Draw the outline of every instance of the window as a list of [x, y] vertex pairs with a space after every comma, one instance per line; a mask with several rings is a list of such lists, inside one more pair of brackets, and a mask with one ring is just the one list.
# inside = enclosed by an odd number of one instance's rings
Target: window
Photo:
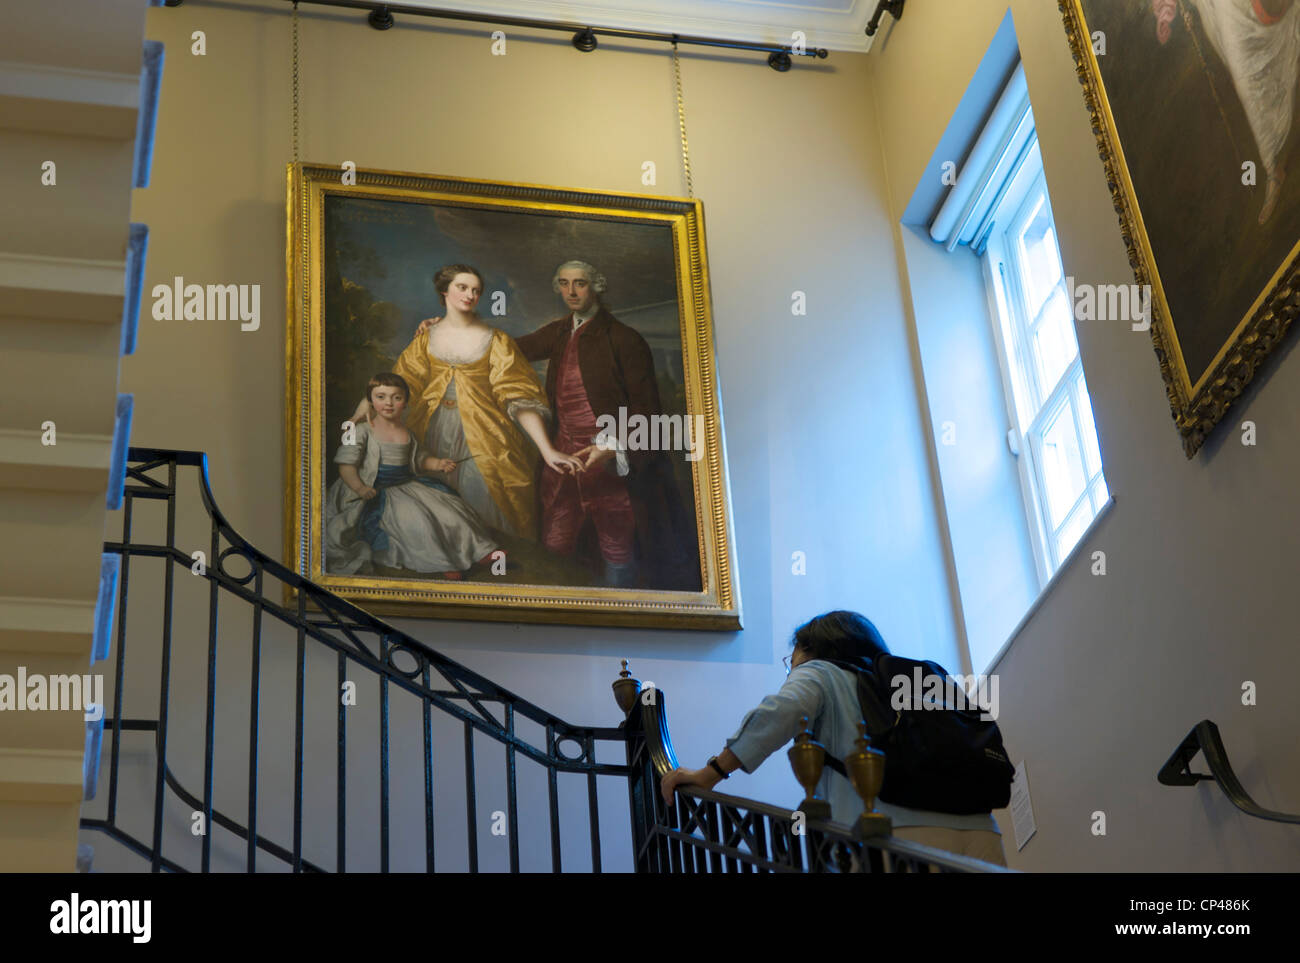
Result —
[[946, 525], [947, 539], [972, 668], [988, 671], [1041, 597], [1044, 589], [1110, 502], [1074, 325], [1076, 288], [1063, 269], [1027, 83], [1008, 14], [915, 188], [902, 219], [902, 239]]
[[1008, 440], [1017, 457], [1040, 579], [1044, 584], [1059, 567], [1109, 498], [1074, 326], [1072, 295], [1063, 272], [1037, 138], [1032, 133], [991, 210], [984, 233], [983, 254], [1009, 416], [1013, 427]]

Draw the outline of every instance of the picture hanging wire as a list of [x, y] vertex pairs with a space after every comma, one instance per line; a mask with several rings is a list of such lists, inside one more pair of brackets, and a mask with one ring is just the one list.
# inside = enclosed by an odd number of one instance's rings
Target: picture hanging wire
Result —
[[299, 91], [300, 87], [299, 74], [300, 59], [299, 48], [299, 16], [298, 3], [294, 1], [292, 13], [292, 56], [291, 65], [292, 87], [291, 113], [292, 117], [292, 159], [295, 165], [299, 160]]
[[[295, 1], [292, 6], [291, 104], [292, 146], [292, 160], [297, 165], [300, 155], [300, 35], [299, 4]], [[672, 62], [674, 74], [675, 97], [681, 143], [682, 163], [688, 197], [694, 198], [693, 182], [689, 157], [689, 146], [686, 126], [684, 100], [677, 40], [672, 41]]]
[[679, 123], [683, 167], [688, 197], [694, 198], [693, 185], [689, 157], [689, 149], [687, 136], [680, 66], [677, 43], [675, 39], [672, 44], [672, 61], [675, 81], [676, 105]]

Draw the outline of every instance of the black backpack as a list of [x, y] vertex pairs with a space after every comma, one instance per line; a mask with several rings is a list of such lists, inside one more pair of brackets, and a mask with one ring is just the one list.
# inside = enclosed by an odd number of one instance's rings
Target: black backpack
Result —
[[[981, 709], [948, 680], [948, 673], [935, 662], [914, 660], [883, 653], [872, 664], [825, 660], [855, 673], [860, 706], [873, 747], [885, 752], [886, 762], [879, 798], [884, 802], [905, 807], [954, 814], [984, 813], [1007, 806], [1015, 770], [1004, 748], [1001, 733], [995, 721], [981, 719]], [[911, 689], [911, 708], [893, 708], [895, 692], [891, 681], [905, 676]], [[938, 705], [921, 703], [925, 695], [934, 693], [932, 677], [937, 676], [941, 694], [956, 689], [957, 708], [945, 707], [942, 694]], [[827, 753], [826, 764], [847, 778], [843, 762]], [[919, 668], [922, 691], [914, 691]]]

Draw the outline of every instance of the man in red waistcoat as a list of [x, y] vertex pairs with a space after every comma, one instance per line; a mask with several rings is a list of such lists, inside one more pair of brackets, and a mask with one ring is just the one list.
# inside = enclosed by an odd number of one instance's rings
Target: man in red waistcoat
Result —
[[[596, 419], [609, 415], [623, 424], [635, 414], [648, 418], [662, 413], [652, 354], [643, 336], [605, 310], [600, 298], [606, 287], [605, 277], [584, 261], [567, 261], [558, 268], [552, 282], [569, 313], [516, 341], [529, 361], [548, 360], [546, 390], [554, 417], [550, 426], [552, 441], [560, 451], [584, 460], [585, 470], [571, 474], [543, 468], [539, 488], [543, 542], [549, 551], [566, 556], [575, 552], [586, 520], [593, 522], [608, 585], [701, 591], [701, 584], [693, 520], [684, 510], [667, 451], [618, 450], [617, 439], [602, 437]], [[619, 419], [620, 408], [626, 409], [626, 419]]]

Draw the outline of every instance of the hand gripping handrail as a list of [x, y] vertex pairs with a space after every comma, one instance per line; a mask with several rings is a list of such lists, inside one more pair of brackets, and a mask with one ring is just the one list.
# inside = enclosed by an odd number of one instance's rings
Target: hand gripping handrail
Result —
[[[1300, 814], [1291, 814], [1263, 808], [1252, 799], [1241, 784], [1232, 768], [1217, 727], [1211, 720], [1202, 720], [1188, 734], [1158, 772], [1158, 782], [1168, 786], [1191, 786], [1202, 780], [1216, 780], [1231, 803], [1245, 813], [1258, 818], [1287, 823], [1300, 823]], [[1203, 753], [1211, 774], [1191, 772], [1190, 764], [1198, 752]]]

